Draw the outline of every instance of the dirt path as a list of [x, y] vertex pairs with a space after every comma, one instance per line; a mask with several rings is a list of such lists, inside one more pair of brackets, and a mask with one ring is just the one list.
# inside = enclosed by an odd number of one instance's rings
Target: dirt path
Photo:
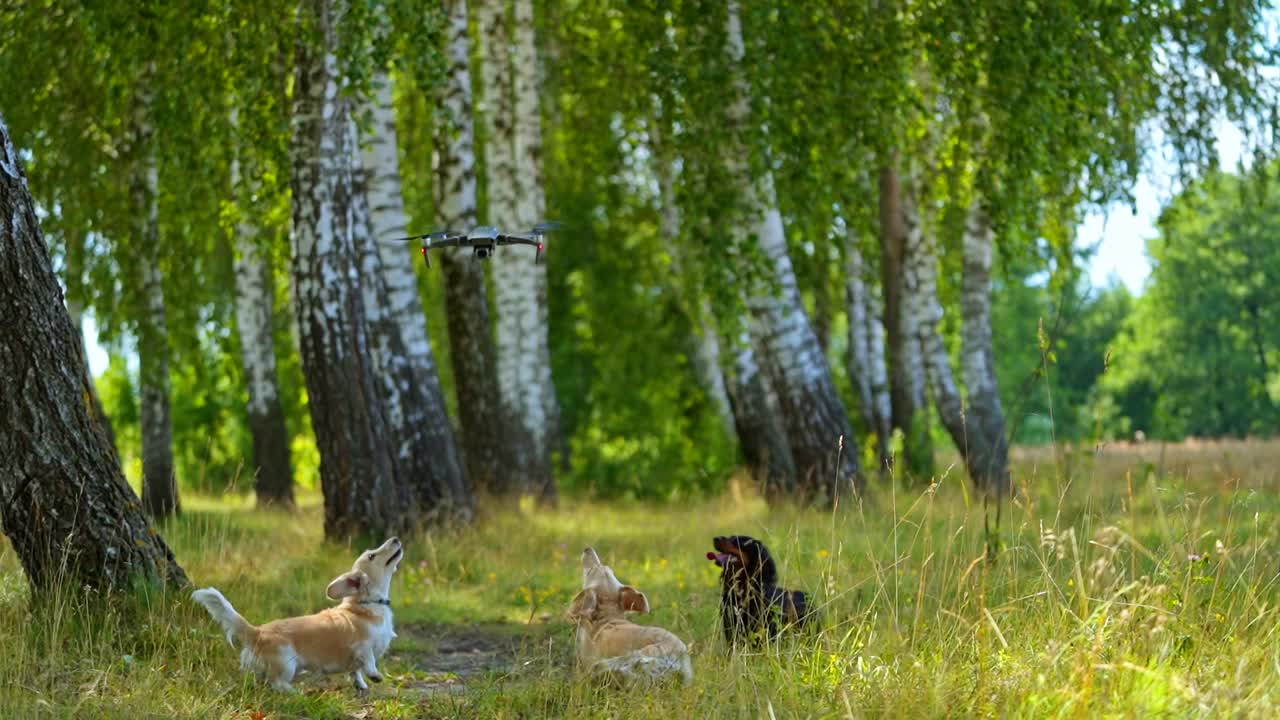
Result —
[[424, 694], [465, 692], [468, 681], [495, 674], [507, 676], [517, 675], [567, 663], [571, 656], [566, 637], [544, 625], [494, 624], [465, 625], [444, 625], [410, 624], [397, 628], [398, 638], [392, 647], [391, 659], [407, 669], [400, 688]]

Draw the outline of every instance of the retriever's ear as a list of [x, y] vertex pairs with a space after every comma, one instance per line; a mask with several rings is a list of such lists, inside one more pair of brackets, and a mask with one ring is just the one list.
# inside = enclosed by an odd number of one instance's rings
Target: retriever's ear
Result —
[[326, 590], [327, 597], [334, 600], [339, 600], [346, 597], [358, 595], [368, 587], [371, 579], [362, 571], [351, 571], [337, 577], [331, 582]]
[[627, 585], [620, 588], [620, 603], [623, 610], [641, 613], [649, 613], [650, 607], [647, 598], [643, 593], [631, 586]]
[[571, 605], [567, 614], [569, 620], [575, 622], [588, 619], [594, 614], [598, 603], [596, 590], [589, 588], [581, 591], [573, 598]]

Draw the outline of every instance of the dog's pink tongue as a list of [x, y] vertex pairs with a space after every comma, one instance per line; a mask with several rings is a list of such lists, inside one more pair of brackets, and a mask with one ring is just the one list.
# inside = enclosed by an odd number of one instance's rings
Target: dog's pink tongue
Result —
[[710, 560], [715, 561], [717, 564], [722, 566], [728, 562], [730, 555], [723, 553], [707, 552], [706, 556]]

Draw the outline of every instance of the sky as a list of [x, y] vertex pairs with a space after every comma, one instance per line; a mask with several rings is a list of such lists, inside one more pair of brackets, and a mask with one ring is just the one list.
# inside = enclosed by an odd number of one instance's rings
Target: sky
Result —
[[[1084, 247], [1096, 245], [1098, 250], [1090, 262], [1089, 273], [1094, 286], [1103, 286], [1114, 280], [1120, 281], [1135, 294], [1140, 293], [1151, 268], [1145, 253], [1145, 241], [1156, 234], [1155, 224], [1161, 209], [1173, 196], [1177, 188], [1175, 183], [1176, 165], [1165, 153], [1153, 151], [1149, 155], [1135, 189], [1135, 205], [1119, 204], [1087, 214], [1078, 229], [1077, 242]], [[1244, 139], [1242, 133], [1222, 117], [1215, 122], [1220, 165], [1224, 170], [1233, 170], [1241, 159]]]
[[[1089, 266], [1090, 279], [1095, 286], [1103, 286], [1117, 279], [1137, 295], [1141, 291], [1151, 268], [1145, 253], [1145, 240], [1156, 235], [1155, 224], [1162, 207], [1175, 194], [1175, 166], [1172, 159], [1157, 151], [1150, 153], [1135, 189], [1135, 207], [1119, 204], [1087, 214], [1078, 230], [1077, 242], [1083, 246], [1098, 246]], [[1221, 168], [1235, 168], [1243, 152], [1243, 137], [1239, 130], [1223, 119], [1219, 119], [1215, 124]], [[85, 314], [84, 324], [90, 369], [96, 378], [108, 367], [108, 354], [97, 342], [97, 329], [90, 314]]]

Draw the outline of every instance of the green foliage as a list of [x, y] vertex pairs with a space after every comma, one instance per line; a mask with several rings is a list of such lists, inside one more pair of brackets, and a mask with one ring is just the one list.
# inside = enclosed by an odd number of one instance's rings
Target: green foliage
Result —
[[1098, 386], [1122, 328], [1133, 311], [1134, 300], [1126, 288], [1117, 284], [1095, 289], [1079, 281], [1058, 293], [1033, 278], [1029, 281], [1007, 278], [996, 287], [993, 309], [994, 344], [1003, 406], [1009, 414], [1011, 435], [1016, 443], [1042, 444], [1057, 441], [1092, 441], [1100, 430], [1095, 416]]
[[1272, 169], [1264, 178], [1214, 174], [1196, 183], [1179, 195], [1160, 217], [1160, 235], [1147, 243], [1153, 266], [1152, 275], [1117, 341], [1113, 356], [1114, 370], [1104, 381], [1100, 400], [1109, 432], [1116, 435], [1143, 429], [1148, 436], [1167, 439], [1191, 436], [1270, 434], [1280, 430], [1280, 395], [1275, 391], [1280, 373], [1280, 291], [1274, 279], [1280, 276], [1280, 191]]
[[[873, 266], [878, 227], [876, 172], [895, 149], [927, 168], [921, 192], [926, 218], [942, 249], [944, 328], [956, 346], [959, 222], [976, 190], [988, 199], [1001, 245], [995, 328], [999, 383], [1017, 440], [1038, 441], [1132, 432], [1268, 432], [1276, 427], [1275, 298], [1256, 274], [1276, 278], [1264, 241], [1274, 229], [1262, 209], [1247, 217], [1213, 205], [1221, 226], [1201, 227], [1171, 214], [1156, 255], [1157, 277], [1116, 340], [1114, 330], [1131, 303], [1117, 290], [1083, 291], [1073, 233], [1082, 206], [1127, 198], [1145, 152], [1167, 144], [1187, 177], [1215, 163], [1209, 130], [1220, 115], [1249, 130], [1248, 147], [1268, 154], [1277, 140], [1274, 21], [1258, 0], [1067, 3], [836, 0], [824, 3], [740, 3], [747, 52], [742, 69], [752, 96], [750, 127], [728, 129], [725, 111], [737, 96], [725, 44], [726, 4], [717, 0], [537, 4], [548, 216], [566, 223], [548, 252], [551, 350], [572, 471], [565, 484], [598, 494], [653, 498], [718, 490], [734, 465], [734, 452], [689, 365], [694, 318], [708, 302], [721, 335], [735, 338], [743, 320], [742, 291], [760, 269], [755, 247], [736, 232], [740, 201], [724, 160], [729, 152], [773, 174], [803, 300], [834, 359], [842, 352], [842, 228], [854, 227]], [[173, 368], [174, 428], [181, 483], [211, 489], [230, 486], [248, 449], [234, 320], [231, 234], [237, 221], [253, 221], [276, 274], [281, 391], [289, 428], [300, 448], [310, 447], [305, 394], [288, 325], [289, 135], [294, 54], [300, 37], [295, 2], [215, 0], [193, 4], [33, 1], [0, 5], [0, 107], [28, 158], [28, 173], [71, 296], [87, 306], [113, 355], [130, 351], [139, 321], [137, 264], [155, 262], [164, 273]], [[394, 73], [406, 206], [416, 230], [432, 227], [434, 108], [442, 74], [442, 5], [424, 0], [350, 0], [339, 54], [349, 93], [364, 94], [375, 71], [390, 67]], [[154, 92], [162, 251], [142, 259], [126, 182], [137, 158], [129, 142], [136, 89], [144, 78]], [[439, 272], [418, 270], [447, 401], [453, 401]], [[126, 456], [136, 452], [136, 420], [122, 363], [108, 373], [106, 399]], [[678, 239], [660, 238], [654, 155], [671, 159], [682, 225]], [[1221, 234], [1255, 238], [1253, 250], [1229, 243]], [[230, 187], [231, 159], [238, 160], [243, 183]], [[1192, 297], [1208, 311], [1184, 321]], [[1115, 367], [1101, 370], [1109, 347]]]

